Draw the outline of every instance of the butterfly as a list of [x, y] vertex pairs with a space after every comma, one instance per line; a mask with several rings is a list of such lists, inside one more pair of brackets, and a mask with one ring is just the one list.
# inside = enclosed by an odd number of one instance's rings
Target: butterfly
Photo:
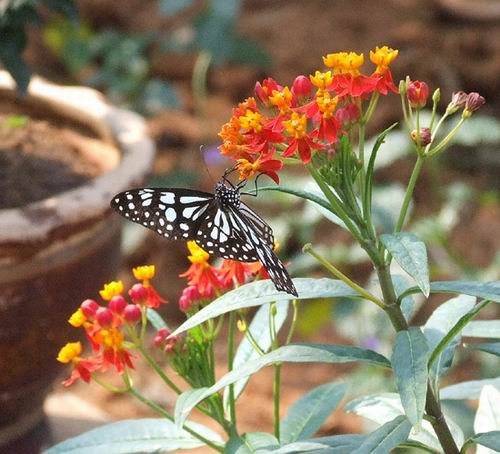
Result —
[[273, 251], [274, 237], [271, 227], [254, 211], [241, 201], [241, 192], [246, 181], [234, 186], [226, 177], [228, 171], [216, 185], [213, 194], [196, 190], [179, 188], [142, 188], [125, 191], [115, 195], [111, 201], [111, 207], [127, 219], [142, 225], [171, 240], [194, 240], [197, 244], [211, 255], [219, 256], [223, 258], [245, 262], [260, 261], [266, 270], [277, 289], [298, 297], [297, 291], [285, 267]]

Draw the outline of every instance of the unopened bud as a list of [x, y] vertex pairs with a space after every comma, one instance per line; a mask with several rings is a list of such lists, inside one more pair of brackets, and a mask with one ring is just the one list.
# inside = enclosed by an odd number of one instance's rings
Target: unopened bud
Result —
[[239, 331], [243, 333], [247, 331], [247, 325], [245, 321], [240, 319], [240, 320], [237, 321], [237, 327]]
[[97, 321], [101, 327], [107, 327], [111, 325], [113, 320], [113, 315], [111, 311], [107, 308], [101, 307], [96, 311], [96, 315], [95, 316]]
[[132, 286], [128, 293], [131, 299], [136, 303], [143, 303], [147, 300], [148, 296], [148, 292], [146, 288], [145, 288], [143, 284], [137, 283]]
[[464, 108], [466, 103], [466, 100], [468, 95], [463, 91], [459, 91], [452, 94], [451, 102], [449, 104], [446, 110], [447, 113], [450, 114], [454, 113], [459, 110]]
[[432, 99], [433, 103], [435, 104], [439, 103], [441, 96], [440, 88], [438, 88], [433, 92]]
[[121, 314], [127, 305], [127, 302], [124, 297], [120, 295], [117, 295], [112, 297], [108, 304], [108, 308], [112, 311]]
[[416, 81], [411, 81], [408, 85], [406, 95], [411, 107], [414, 108], [419, 109], [423, 108], [426, 104], [429, 93], [429, 89], [428, 85], [424, 82]]
[[411, 131], [411, 137], [414, 142], [418, 145], [423, 146], [427, 146], [430, 142], [431, 144], [432, 137], [431, 132], [429, 128], [422, 128], [420, 129], [420, 133], [418, 136], [416, 130]]
[[140, 320], [141, 316], [141, 310], [139, 306], [135, 304], [129, 304], [124, 308], [123, 312], [123, 316], [125, 320], [129, 323], [134, 323]]
[[313, 86], [309, 78], [302, 75], [298, 75], [294, 81], [292, 87], [292, 92], [297, 96], [306, 97], [310, 95]]
[[474, 112], [480, 108], [485, 104], [485, 98], [480, 95], [480, 94], [476, 92], [472, 92], [467, 95], [465, 104], [465, 108], [463, 113], [463, 117], [466, 118], [470, 117], [472, 114]]
[[80, 307], [85, 316], [90, 318], [94, 316], [96, 312], [100, 307], [100, 305], [95, 301], [90, 299], [86, 299], [88, 300], [83, 301]]

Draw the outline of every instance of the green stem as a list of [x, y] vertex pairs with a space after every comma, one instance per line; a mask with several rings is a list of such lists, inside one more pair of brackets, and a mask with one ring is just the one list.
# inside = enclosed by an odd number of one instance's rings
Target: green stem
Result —
[[[170, 421], [175, 422], [174, 418], [165, 410], [162, 407], [151, 401], [144, 396], [135, 388], [132, 385], [129, 390], [129, 393], [153, 410]], [[217, 451], [223, 453], [224, 449], [216, 445], [215, 443], [199, 434], [195, 431], [187, 426], [188, 425], [183, 425], [183, 429], [208, 446]]]
[[[452, 436], [441, 409], [440, 403], [434, 394], [429, 381], [427, 387], [426, 413], [434, 418], [431, 423], [443, 449], [445, 454], [460, 454], [457, 446]], [[382, 292], [384, 296], [385, 305], [384, 309], [388, 315], [394, 328], [397, 332], [408, 329], [408, 324], [405, 319], [400, 307], [397, 303], [396, 295], [388, 266], [376, 267]]]
[[[365, 123], [359, 123], [358, 134], [358, 156], [360, 161], [361, 167], [358, 178], [359, 180], [359, 193], [361, 197], [364, 193], [365, 177], [366, 177], [365, 166], [364, 152], [365, 140]], [[357, 207], [357, 202], [356, 205]]]
[[458, 131], [466, 119], [465, 118], [461, 118], [459, 122], [457, 124], [434, 149], [432, 149], [428, 152], [428, 156], [433, 156], [438, 153], [442, 151], [450, 142]]
[[411, 199], [412, 198], [416, 183], [422, 169], [425, 160], [424, 156], [418, 155], [417, 159], [408, 184], [405, 194], [403, 202], [395, 228], [394, 233], [400, 232], [404, 224]]
[[165, 373], [161, 367], [156, 361], [149, 353], [144, 347], [142, 343], [137, 346], [139, 350], [148, 363], [155, 371], [161, 378], [172, 390], [178, 394], [182, 393], [181, 389], [176, 385], [170, 379]]
[[[236, 311], [232, 311], [229, 313], [228, 340], [227, 346], [228, 352], [228, 371], [233, 371], [234, 351], [235, 319], [236, 315]], [[234, 386], [232, 383], [229, 387], [229, 400], [230, 420], [234, 427], [236, 427], [236, 416], [235, 399]]]
[[302, 251], [308, 253], [312, 256], [319, 262], [329, 271], [336, 277], [344, 282], [361, 296], [366, 299], [375, 303], [378, 307], [384, 308], [384, 303], [379, 299], [354, 282], [323, 257], [314, 250], [311, 244], [305, 244]]
[[288, 345], [291, 341], [296, 325], [298, 317], [298, 308], [299, 300], [294, 299], [292, 303], [293, 308], [293, 312], [291, 325], [284, 345]]
[[274, 367], [274, 380], [273, 384], [274, 406], [274, 434], [278, 441], [280, 440], [280, 405], [281, 371], [281, 364], [276, 364]]

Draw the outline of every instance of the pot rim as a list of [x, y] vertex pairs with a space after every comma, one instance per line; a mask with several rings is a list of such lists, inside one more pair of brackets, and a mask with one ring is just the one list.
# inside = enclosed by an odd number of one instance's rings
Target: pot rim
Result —
[[[155, 152], [154, 142], [148, 137], [146, 123], [141, 116], [133, 112], [115, 107], [108, 103], [102, 95], [94, 89], [78, 86], [62, 86], [51, 83], [39, 77], [33, 77], [28, 90], [28, 97], [44, 104], [70, 120], [91, 128], [106, 142], [114, 142], [118, 147], [121, 157], [117, 166], [76, 188], [36, 202], [31, 203], [23, 207], [0, 210], [0, 248], [14, 249], [20, 246], [40, 246], [62, 236], [66, 237], [85, 228], [110, 211], [109, 203], [114, 194], [140, 184], [151, 169]], [[0, 89], [14, 89], [14, 82], [8, 73], [0, 70]]]

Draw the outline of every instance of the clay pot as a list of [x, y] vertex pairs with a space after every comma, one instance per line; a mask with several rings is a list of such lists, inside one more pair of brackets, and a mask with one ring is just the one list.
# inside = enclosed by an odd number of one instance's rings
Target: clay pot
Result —
[[[92, 154], [92, 149], [82, 150], [103, 171], [100, 176], [77, 188], [17, 209], [0, 209], [0, 449], [34, 428], [42, 419], [42, 403], [53, 381], [62, 371], [62, 367], [55, 359], [60, 347], [75, 337], [75, 331], [67, 322], [68, 317], [84, 298], [96, 296], [103, 283], [115, 278], [120, 259], [121, 225], [118, 217], [110, 215], [109, 201], [116, 192], [141, 184], [151, 167], [154, 154], [154, 145], [147, 135], [144, 121], [136, 114], [110, 106], [98, 93], [88, 88], [56, 86], [34, 78], [27, 97], [15, 100], [29, 110], [34, 109], [37, 113], [90, 131], [107, 144], [106, 153]], [[0, 101], [6, 97], [17, 97], [14, 91], [5, 91], [12, 87], [12, 80], [4, 73], [0, 73]]]

